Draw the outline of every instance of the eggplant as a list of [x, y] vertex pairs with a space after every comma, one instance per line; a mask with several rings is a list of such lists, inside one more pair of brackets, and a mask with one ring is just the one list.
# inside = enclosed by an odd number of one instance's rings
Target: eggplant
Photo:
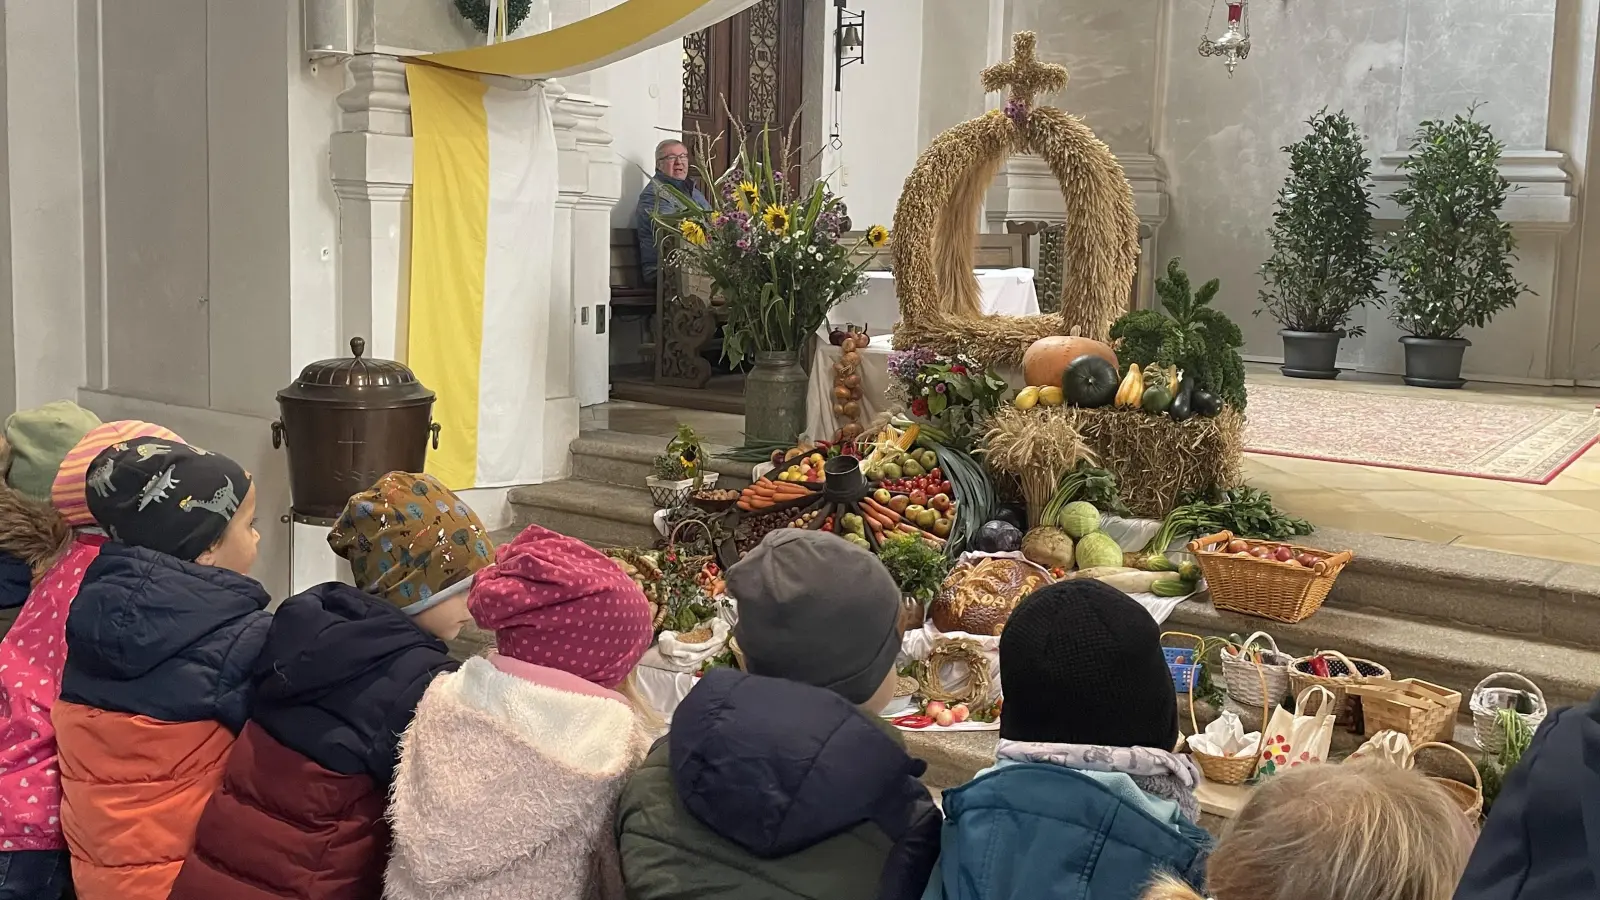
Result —
[[1192, 405], [1194, 390], [1193, 376], [1185, 375], [1180, 383], [1178, 394], [1173, 400], [1167, 411], [1170, 418], [1176, 422], [1182, 422], [1192, 417], [1195, 413]]
[[1217, 396], [1207, 391], [1198, 389], [1193, 392], [1191, 399], [1191, 405], [1193, 412], [1203, 417], [1212, 417], [1218, 415], [1222, 408], [1222, 402]]

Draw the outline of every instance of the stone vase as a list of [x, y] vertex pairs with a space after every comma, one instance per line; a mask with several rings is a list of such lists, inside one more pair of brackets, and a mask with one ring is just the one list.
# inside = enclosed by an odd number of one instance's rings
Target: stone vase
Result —
[[747, 442], [793, 445], [806, 428], [809, 379], [800, 362], [798, 352], [756, 352], [754, 365], [745, 377], [745, 434]]

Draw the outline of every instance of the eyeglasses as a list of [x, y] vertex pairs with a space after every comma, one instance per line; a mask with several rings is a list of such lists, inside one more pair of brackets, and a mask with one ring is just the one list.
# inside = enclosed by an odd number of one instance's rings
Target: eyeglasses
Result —
[[657, 158], [659, 162], [689, 162], [690, 156], [686, 153], [682, 154], [668, 155]]

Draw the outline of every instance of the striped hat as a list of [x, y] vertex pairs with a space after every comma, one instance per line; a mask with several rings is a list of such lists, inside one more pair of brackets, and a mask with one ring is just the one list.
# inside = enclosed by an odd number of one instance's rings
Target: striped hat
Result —
[[137, 420], [124, 420], [105, 423], [89, 431], [65, 458], [52, 487], [51, 503], [67, 522], [74, 527], [95, 526], [95, 520], [89, 509], [86, 494], [89, 465], [100, 452], [113, 445], [141, 437], [150, 437], [173, 441], [182, 442], [182, 438], [169, 430], [157, 425]]

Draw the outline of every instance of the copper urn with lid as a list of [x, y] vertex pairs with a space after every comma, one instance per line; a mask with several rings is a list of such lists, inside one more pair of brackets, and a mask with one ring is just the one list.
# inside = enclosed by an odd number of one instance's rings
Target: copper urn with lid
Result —
[[352, 495], [370, 487], [383, 475], [392, 471], [422, 472], [430, 438], [437, 449], [440, 427], [430, 419], [435, 393], [421, 384], [407, 366], [395, 361], [364, 358], [365, 340], [357, 336], [350, 341], [353, 357], [324, 360], [306, 366], [295, 381], [277, 394], [281, 417], [271, 425], [274, 448], [287, 444], [292, 508], [297, 517], [314, 520], [337, 518]]

